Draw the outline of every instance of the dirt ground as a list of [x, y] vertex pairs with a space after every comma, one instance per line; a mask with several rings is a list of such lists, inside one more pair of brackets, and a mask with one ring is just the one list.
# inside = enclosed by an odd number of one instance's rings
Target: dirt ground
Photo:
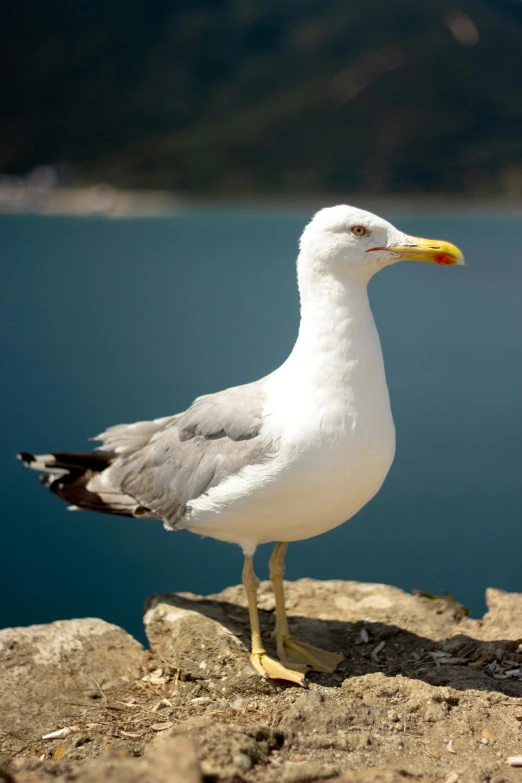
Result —
[[[49, 625], [0, 630], [0, 783], [25, 783], [118, 781], [152, 783], [303, 783], [326, 780], [348, 783], [396, 783], [409, 781], [522, 782], [522, 769], [506, 761], [522, 754], [522, 595], [487, 590], [488, 612], [482, 620], [471, 620], [456, 600], [408, 594], [389, 586], [339, 581], [320, 582], [308, 579], [286, 584], [291, 632], [298, 638], [344, 655], [345, 660], [333, 675], [309, 674], [309, 689], [263, 681], [250, 666], [248, 617], [241, 587], [233, 587], [208, 598], [184, 593], [154, 596], [148, 601], [144, 619], [151, 650], [146, 650], [121, 629], [97, 619], [61, 621]], [[269, 583], [262, 583], [260, 597], [262, 630], [270, 653], [274, 602]]]

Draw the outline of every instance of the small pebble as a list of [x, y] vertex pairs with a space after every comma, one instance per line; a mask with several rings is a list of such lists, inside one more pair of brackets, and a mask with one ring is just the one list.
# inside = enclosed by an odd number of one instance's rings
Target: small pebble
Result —
[[237, 766], [244, 771], [250, 770], [252, 766], [252, 760], [248, 755], [243, 753], [239, 753], [233, 757], [233, 763]]

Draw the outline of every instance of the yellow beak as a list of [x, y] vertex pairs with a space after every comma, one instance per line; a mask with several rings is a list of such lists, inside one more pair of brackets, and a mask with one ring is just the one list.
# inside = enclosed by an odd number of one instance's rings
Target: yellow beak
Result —
[[464, 257], [461, 251], [454, 245], [445, 241], [432, 240], [414, 237], [408, 237], [408, 244], [387, 247], [386, 249], [401, 256], [398, 260], [415, 260], [431, 262], [441, 265], [464, 265]]

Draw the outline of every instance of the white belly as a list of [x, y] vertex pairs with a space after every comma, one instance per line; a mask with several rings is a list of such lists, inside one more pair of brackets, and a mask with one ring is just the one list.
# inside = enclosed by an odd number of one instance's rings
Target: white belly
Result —
[[297, 456], [294, 448], [286, 449], [268, 465], [248, 467], [193, 503], [182, 527], [203, 535], [238, 544], [248, 553], [253, 552], [258, 544], [276, 541], [294, 541], [316, 536], [333, 528], [348, 520], [373, 498], [380, 488], [393, 461], [395, 442], [393, 423], [389, 409], [384, 419], [363, 423], [354, 431], [349, 431], [342, 437], [325, 433]]

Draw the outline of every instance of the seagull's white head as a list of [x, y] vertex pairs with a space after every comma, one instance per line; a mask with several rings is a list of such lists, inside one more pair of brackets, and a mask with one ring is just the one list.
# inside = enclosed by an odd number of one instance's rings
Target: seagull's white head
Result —
[[326, 273], [342, 280], [358, 278], [367, 281], [380, 269], [401, 260], [417, 260], [434, 262], [440, 265], [463, 265], [464, 257], [460, 250], [450, 243], [437, 240], [428, 240], [407, 235], [385, 220], [369, 212], [345, 204], [320, 210], [306, 227], [300, 240], [301, 256], [306, 258], [307, 266], [311, 265], [315, 273]]

